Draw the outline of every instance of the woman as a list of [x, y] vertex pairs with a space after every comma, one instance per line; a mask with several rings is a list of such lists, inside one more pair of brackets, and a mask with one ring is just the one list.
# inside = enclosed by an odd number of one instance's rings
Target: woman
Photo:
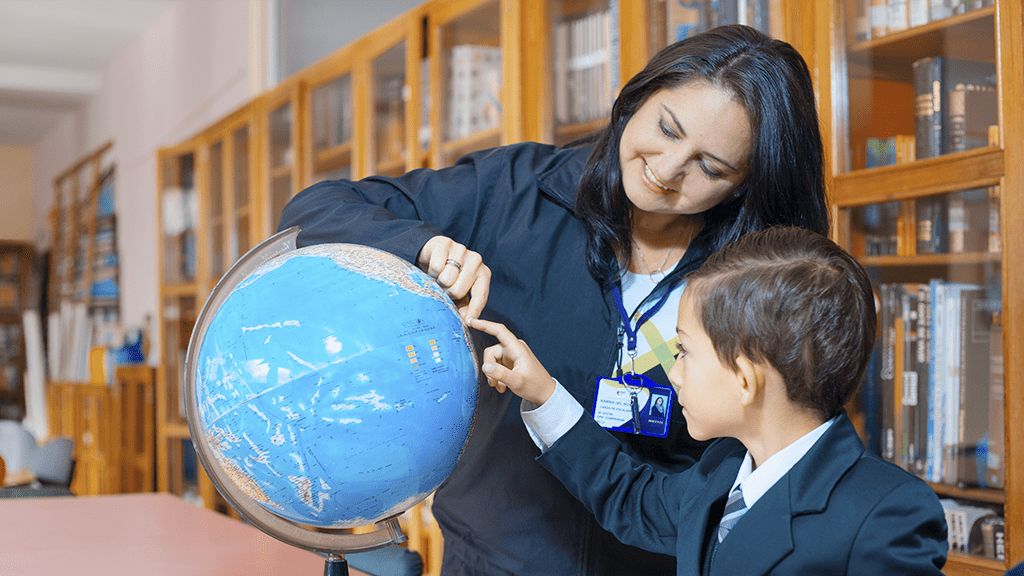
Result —
[[[611, 406], [619, 392], [629, 403], [610, 409], [605, 420], [632, 454], [668, 471], [690, 467], [705, 446], [690, 438], [676, 402], [666, 419], [645, 418], [651, 411], [637, 409], [669, 388], [666, 373], [673, 360], [668, 341], [674, 334], [682, 275], [700, 265], [709, 253], [747, 232], [776, 224], [795, 224], [826, 235], [829, 227], [822, 171], [822, 147], [810, 76], [804, 61], [791, 46], [743, 26], [725, 26], [679, 42], [662, 50], [624, 87], [613, 105], [610, 124], [587, 142], [564, 149], [535, 143], [522, 143], [469, 154], [447, 169], [414, 171], [399, 178], [370, 177], [358, 182], [333, 181], [317, 184], [297, 195], [282, 212], [280, 229], [300, 225], [299, 245], [347, 241], [377, 247], [417, 263], [447, 289], [465, 317], [481, 317], [503, 323], [531, 344], [541, 362], [587, 409]], [[675, 560], [618, 544], [534, 459], [538, 452], [519, 419], [517, 403], [484, 385], [480, 390], [475, 428], [457, 468], [435, 495], [433, 511], [445, 536], [443, 574], [673, 574]], [[492, 342], [477, 334], [479, 350]]]

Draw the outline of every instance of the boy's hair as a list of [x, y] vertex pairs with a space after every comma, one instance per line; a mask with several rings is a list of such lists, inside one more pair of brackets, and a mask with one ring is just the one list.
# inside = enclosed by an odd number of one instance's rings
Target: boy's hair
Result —
[[828, 419], [838, 415], [859, 386], [874, 345], [876, 330], [876, 316], [872, 286], [863, 268], [840, 247], [823, 236], [797, 227], [774, 227], [746, 235], [709, 257], [701, 267], [688, 275], [687, 293], [693, 300], [698, 320], [709, 336], [722, 363], [736, 370], [735, 359], [743, 355], [755, 362], [766, 362], [777, 370], [785, 381], [790, 400], [818, 411]]

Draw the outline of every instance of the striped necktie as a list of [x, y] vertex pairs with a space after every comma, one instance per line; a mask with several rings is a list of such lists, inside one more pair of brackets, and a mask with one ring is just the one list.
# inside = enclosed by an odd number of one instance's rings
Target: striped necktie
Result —
[[741, 486], [738, 486], [730, 495], [723, 513], [723, 516], [718, 528], [718, 542], [721, 543], [726, 536], [740, 518], [747, 510], [742, 493]]

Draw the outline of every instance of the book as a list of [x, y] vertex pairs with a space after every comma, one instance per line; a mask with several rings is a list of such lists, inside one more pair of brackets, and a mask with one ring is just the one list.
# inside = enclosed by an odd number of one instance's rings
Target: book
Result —
[[960, 293], [960, 315], [959, 352], [960, 382], [958, 414], [957, 485], [987, 488], [988, 460], [988, 447], [990, 435], [990, 409], [991, 343], [993, 319], [1000, 311], [1002, 301], [987, 294], [986, 290], [981, 288], [965, 288]]
[[918, 198], [915, 202], [916, 226], [916, 253], [921, 254], [929, 254], [944, 253], [948, 251], [946, 220], [946, 195], [937, 195]]
[[945, 152], [949, 153], [981, 148], [989, 145], [989, 127], [998, 125], [998, 104], [997, 93], [994, 86], [982, 86], [978, 87], [958, 86], [948, 92], [948, 105], [946, 121], [947, 131], [945, 135]]
[[896, 164], [896, 138], [880, 138], [870, 137], [866, 139], [866, 168], [872, 168]]
[[896, 330], [897, 294], [893, 284], [883, 284], [879, 286], [880, 294], [880, 307], [879, 320], [881, 340], [880, 346], [881, 354], [880, 360], [879, 381], [881, 393], [881, 457], [895, 463], [896, 459], [895, 411], [896, 363]]
[[987, 475], [986, 484], [993, 488], [1001, 488], [1005, 487], [1004, 472], [1004, 465], [1005, 455], [1004, 451], [1005, 417], [1004, 399], [1003, 336], [1001, 317], [1001, 312], [993, 315], [990, 343], [989, 384], [989, 423], [988, 452], [986, 460]]
[[917, 403], [915, 410], [916, 428], [915, 432], [916, 444], [916, 458], [913, 463], [913, 473], [921, 477], [925, 477], [928, 453], [928, 399], [930, 395], [930, 370], [929, 359], [931, 310], [930, 293], [930, 286], [926, 283], [919, 283], [914, 285], [917, 291], [917, 320], [916, 343], [914, 354], [914, 366], [916, 371]]
[[986, 91], [996, 89], [996, 69], [993, 63], [936, 56], [917, 59], [912, 65], [914, 93], [916, 158], [920, 159], [938, 156], [949, 151], [946, 141], [946, 134], [949, 130], [947, 117], [949, 108], [948, 93], [953, 90], [970, 91]]
[[947, 215], [946, 219], [948, 239], [948, 252], [952, 253], [973, 252], [988, 252], [990, 240], [989, 227], [991, 220], [991, 202], [988, 188], [979, 188], [947, 194]]
[[983, 537], [983, 551], [985, 556], [1001, 561], [1005, 561], [1005, 522], [1003, 518], [999, 517], [991, 517], [983, 520], [981, 525], [981, 529]]

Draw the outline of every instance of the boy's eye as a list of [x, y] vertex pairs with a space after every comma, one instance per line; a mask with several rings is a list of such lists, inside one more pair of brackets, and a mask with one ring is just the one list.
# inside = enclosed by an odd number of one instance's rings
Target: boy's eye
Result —
[[680, 343], [676, 343], [675, 346], [677, 352], [676, 356], [677, 358], [681, 357], [685, 357], [686, 353], [686, 351]]

